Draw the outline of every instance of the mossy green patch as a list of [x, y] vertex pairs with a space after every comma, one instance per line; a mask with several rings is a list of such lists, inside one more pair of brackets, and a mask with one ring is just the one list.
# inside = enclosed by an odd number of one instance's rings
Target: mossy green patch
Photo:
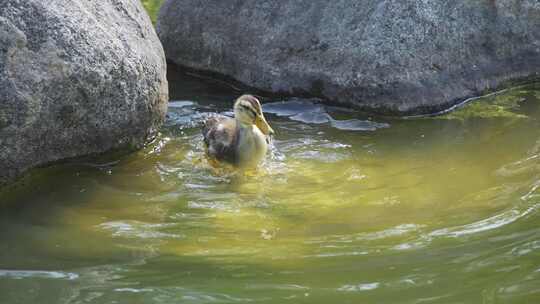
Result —
[[540, 86], [540, 84], [530, 84], [532, 85], [523, 86], [510, 89], [501, 92], [478, 98], [447, 114], [435, 117], [437, 119], [453, 119], [462, 121], [473, 118], [496, 118], [519, 119], [527, 118], [525, 114], [520, 113], [519, 109], [521, 103], [529, 99], [531, 92], [538, 94], [537, 90]]
[[156, 23], [157, 19], [157, 17], [160, 7], [164, 1], [165, 0], [141, 0], [143, 5], [147, 11], [154, 25]]

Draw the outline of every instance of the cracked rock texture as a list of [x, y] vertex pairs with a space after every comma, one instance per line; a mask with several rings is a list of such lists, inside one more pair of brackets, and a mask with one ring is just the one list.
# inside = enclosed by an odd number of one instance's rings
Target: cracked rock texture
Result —
[[429, 0], [279, 0], [257, 1], [167, 0], [161, 10], [158, 20], [158, 34], [163, 44], [167, 58], [179, 65], [231, 77], [245, 84], [265, 91], [292, 94], [304, 94], [326, 98], [331, 101], [382, 113], [405, 114], [433, 113], [489, 90], [503, 87], [514, 81], [538, 77], [540, 70], [540, 0], [455, 0], [451, 1]]
[[63, 159], [121, 149], [130, 149], [139, 147], [154, 136], [164, 119], [168, 97], [165, 60], [163, 50], [148, 16], [139, 1], [119, 0], [0, 0], [0, 185], [11, 181], [28, 169]]

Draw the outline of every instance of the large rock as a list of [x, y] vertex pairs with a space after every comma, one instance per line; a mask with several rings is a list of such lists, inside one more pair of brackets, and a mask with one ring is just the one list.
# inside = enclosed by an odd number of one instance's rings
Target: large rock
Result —
[[63, 159], [113, 150], [138, 147], [153, 136], [164, 119], [168, 96], [166, 76], [166, 64], [162, 48], [149, 19], [138, 0], [0, 0], [0, 184], [10, 180], [30, 168]]
[[223, 1], [203, 0], [167, 0], [161, 10], [158, 20], [158, 34], [163, 44], [167, 58], [179, 65], [229, 76], [250, 86], [267, 91], [292, 94], [305, 94], [323, 97], [329, 100], [384, 113], [416, 114], [438, 111], [469, 97], [507, 85], [509, 81], [522, 80], [540, 75], [540, 2], [536, 0], [454, 0], [450, 1], [430, 0], [338, 0], [334, 1], [320, 0]]

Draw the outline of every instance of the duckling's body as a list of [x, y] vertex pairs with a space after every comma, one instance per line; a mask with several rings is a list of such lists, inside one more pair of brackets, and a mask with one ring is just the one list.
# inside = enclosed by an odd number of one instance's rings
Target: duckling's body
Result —
[[264, 157], [268, 148], [265, 135], [254, 125], [248, 126], [240, 124], [234, 119], [226, 117], [214, 117], [207, 120], [203, 128], [204, 140], [207, 147], [207, 155], [220, 162], [226, 162], [235, 166], [253, 166], [259, 163]]
[[204, 141], [207, 148], [207, 155], [213, 160], [230, 164], [237, 167], [256, 167], [264, 158], [268, 150], [267, 135], [273, 133], [273, 131], [264, 118], [259, 101], [254, 97], [250, 95], [244, 95], [237, 99], [234, 106], [235, 114], [235, 118], [223, 117], [212, 117], [205, 121], [203, 128]]

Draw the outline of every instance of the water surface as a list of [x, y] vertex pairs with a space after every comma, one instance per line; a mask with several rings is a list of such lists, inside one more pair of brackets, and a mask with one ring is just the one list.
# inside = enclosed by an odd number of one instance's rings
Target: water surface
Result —
[[242, 93], [221, 83], [172, 74], [170, 114], [159, 138], [145, 149], [125, 157], [83, 161], [37, 170], [15, 187], [0, 194], [0, 303], [332, 303], [532, 303], [540, 300], [540, 90], [539, 86], [522, 87], [476, 101], [460, 110], [441, 117], [400, 119], [376, 118], [318, 104], [316, 100], [296, 99], [266, 99], [267, 118], [276, 132], [271, 152], [259, 173], [227, 174], [211, 169], [204, 160], [199, 123], [210, 114], [229, 112], [234, 98]]

